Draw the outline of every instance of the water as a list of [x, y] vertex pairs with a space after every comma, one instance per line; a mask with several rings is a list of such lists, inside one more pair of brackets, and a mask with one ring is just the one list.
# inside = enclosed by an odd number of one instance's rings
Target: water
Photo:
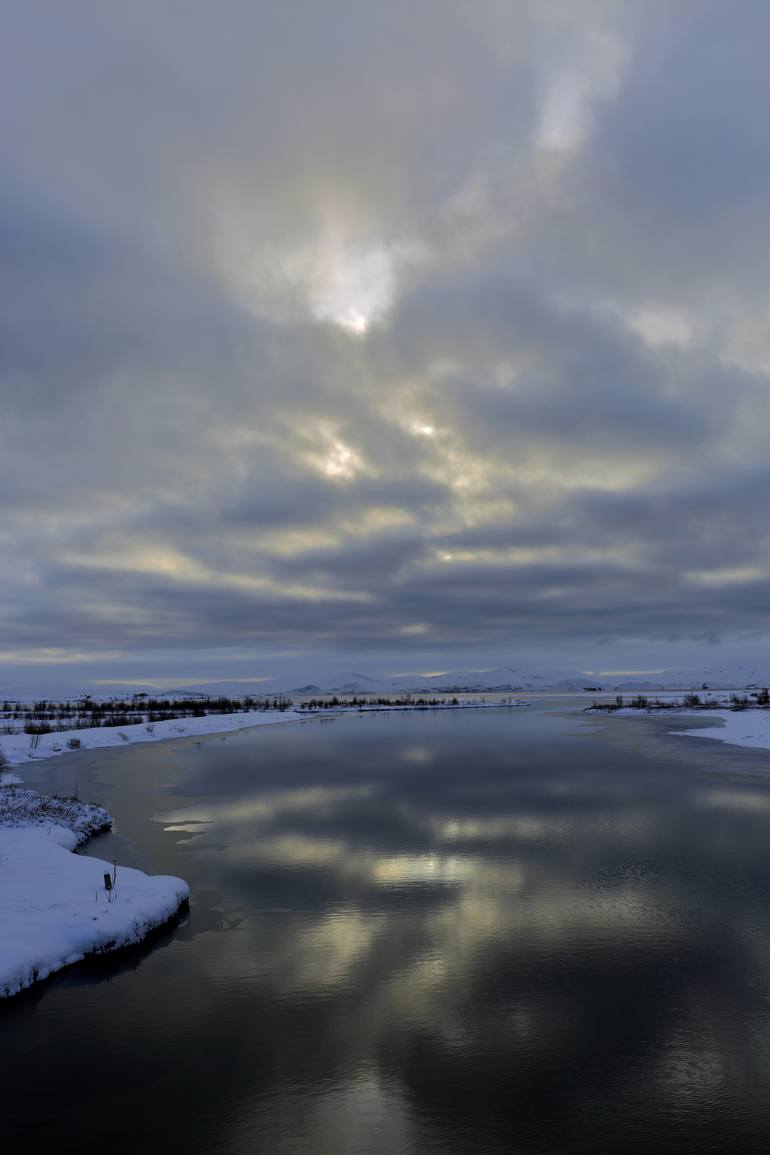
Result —
[[97, 798], [114, 810], [117, 831], [88, 845], [93, 854], [188, 878], [195, 896], [188, 919], [131, 953], [73, 968], [0, 1007], [0, 1141], [3, 1151], [157, 1151], [330, 1155], [532, 1152], [767, 1152], [770, 1138], [770, 754], [667, 735], [667, 718], [591, 718], [543, 702], [531, 710], [379, 715], [275, 726], [222, 738], [86, 753], [30, 768], [26, 781]]

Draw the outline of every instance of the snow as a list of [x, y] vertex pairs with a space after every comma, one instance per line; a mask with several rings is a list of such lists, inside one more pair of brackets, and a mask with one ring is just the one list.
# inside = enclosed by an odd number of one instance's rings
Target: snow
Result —
[[[30, 736], [22, 732], [14, 734], [0, 734], [0, 750], [5, 754], [9, 765], [19, 765], [31, 759], [41, 759], [72, 752], [67, 743], [73, 739], [79, 741], [81, 749], [93, 749], [120, 746], [130, 743], [158, 741], [233, 731], [260, 725], [296, 720], [302, 716], [295, 710], [280, 711], [253, 711], [176, 719], [114, 727], [101, 727], [58, 732], [40, 735], [34, 746]], [[16, 722], [20, 729], [24, 723]]]
[[48, 826], [55, 825], [64, 827], [75, 834], [79, 842], [93, 834], [109, 829], [113, 820], [107, 810], [95, 804], [81, 802], [77, 799], [45, 795], [32, 790], [11, 785], [0, 790], [0, 840], [4, 837], [6, 827]]
[[[0, 788], [0, 998], [7, 997], [90, 954], [111, 950], [140, 941], [147, 933], [173, 916], [189, 896], [189, 888], [183, 879], [151, 875], [71, 852], [91, 834], [112, 824], [109, 812], [96, 805], [41, 795], [34, 791], [8, 786]], [[116, 882], [110, 894], [105, 889], [104, 874], [114, 874]]]
[[113, 866], [98, 859], [71, 853], [79, 841], [78, 834], [61, 826], [28, 826], [0, 829], [0, 923], [4, 929], [0, 941], [0, 997], [7, 997], [90, 954], [111, 950], [139, 941], [152, 929], [169, 920], [189, 896], [188, 886], [181, 879], [162, 876], [150, 877], [137, 870], [118, 866], [115, 887], [110, 897], [104, 889], [104, 873], [112, 874]]
[[[707, 729], [689, 729], [685, 731], [674, 731], [678, 735], [683, 736], [707, 738], [739, 746], [757, 748], [770, 749], [770, 709], [750, 709], [735, 711], [727, 710], [710, 710], [706, 712], [694, 712], [689, 716], [702, 717], [712, 723]], [[724, 725], [717, 727], [713, 725], [715, 719], [720, 719]]]
[[[70, 853], [90, 836], [112, 825], [110, 812], [95, 804], [43, 794], [20, 787], [18, 776], [5, 771], [0, 788], [0, 998], [11, 995], [88, 954], [102, 952], [140, 941], [149, 931], [167, 921], [189, 897], [188, 885], [179, 878], [147, 875], [137, 870], [119, 867], [92, 857]], [[15, 735], [2, 735], [9, 760], [20, 760], [18, 746], [14, 748]], [[116, 885], [109, 895], [105, 889], [104, 875], [116, 869]], [[114, 732], [101, 729], [89, 732], [102, 739], [122, 741]], [[42, 739], [36, 756], [45, 756]], [[55, 739], [67, 735], [46, 735]]]

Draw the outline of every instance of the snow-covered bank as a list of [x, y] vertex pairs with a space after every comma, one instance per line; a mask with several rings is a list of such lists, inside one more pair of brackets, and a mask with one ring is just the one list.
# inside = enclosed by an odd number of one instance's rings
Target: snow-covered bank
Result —
[[71, 853], [79, 841], [77, 834], [60, 826], [30, 826], [0, 829], [0, 998], [9, 996], [88, 954], [111, 950], [137, 942], [174, 915], [190, 893], [182, 879], [160, 876], [150, 877], [137, 870], [117, 867], [115, 888], [109, 897], [104, 888], [104, 873], [112, 874], [113, 865], [97, 859]]
[[[688, 716], [702, 718], [712, 724], [706, 728], [690, 729], [683, 731], [671, 731], [679, 736], [707, 738], [739, 746], [770, 749], [770, 710], [763, 709], [734, 710], [716, 710], [688, 712]], [[723, 725], [713, 724], [718, 719]]]
[[753, 706], [746, 709], [714, 708], [707, 709], [687, 708], [664, 710], [631, 708], [625, 707], [606, 712], [590, 710], [583, 711], [587, 716], [624, 717], [656, 716], [663, 715], [669, 717], [673, 726], [678, 717], [702, 719], [707, 727], [669, 731], [674, 736], [705, 738], [743, 747], [770, 749], [770, 709]]
[[31, 759], [42, 759], [70, 752], [74, 749], [95, 749], [120, 746], [129, 743], [148, 742], [234, 731], [265, 724], [296, 720], [302, 716], [295, 710], [280, 711], [253, 711], [176, 719], [114, 727], [102, 727], [64, 731], [32, 736], [21, 732], [13, 734], [0, 734], [0, 749], [5, 755], [9, 765], [19, 765]]
[[[104, 808], [70, 799], [58, 799], [12, 786], [0, 787], [0, 998], [9, 996], [90, 954], [108, 951], [137, 942], [174, 915], [189, 896], [189, 886], [178, 877], [154, 876], [71, 852], [92, 833], [110, 826], [112, 818]], [[105, 888], [105, 874], [112, 876], [115, 869], [115, 885], [109, 893]]]
[[3, 787], [0, 791], [0, 840], [4, 837], [6, 827], [61, 826], [75, 834], [79, 843], [92, 835], [108, 829], [112, 826], [112, 817], [106, 809], [95, 804], [81, 802], [77, 799], [45, 795], [33, 790], [19, 788], [4, 778]]
[[455, 703], [444, 701], [436, 703], [351, 704], [341, 701], [335, 706], [278, 710], [259, 710], [162, 720], [157, 722], [78, 729], [31, 735], [24, 733], [21, 724], [17, 723], [18, 732], [12, 734], [0, 733], [0, 753], [4, 754], [9, 766], [68, 753], [74, 750], [116, 747], [139, 742], [150, 742], [231, 732], [267, 724], [294, 721], [321, 715], [407, 711], [482, 709], [528, 706], [530, 702], [523, 700], [489, 701], [463, 700]]

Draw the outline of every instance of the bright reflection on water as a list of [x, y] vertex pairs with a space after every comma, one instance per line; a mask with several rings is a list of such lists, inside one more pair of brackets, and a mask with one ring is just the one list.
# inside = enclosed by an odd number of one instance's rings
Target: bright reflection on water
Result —
[[0, 1136], [4, 1149], [301, 1153], [309, 1155], [502, 1152], [767, 1151], [770, 1139], [770, 755], [665, 735], [665, 720], [564, 717], [540, 707], [531, 711], [371, 716], [266, 728], [225, 738], [64, 757], [35, 772], [40, 783], [102, 799], [117, 815], [118, 831], [92, 844], [93, 853], [188, 878], [195, 898], [188, 920], [125, 957], [73, 969], [0, 1009]]

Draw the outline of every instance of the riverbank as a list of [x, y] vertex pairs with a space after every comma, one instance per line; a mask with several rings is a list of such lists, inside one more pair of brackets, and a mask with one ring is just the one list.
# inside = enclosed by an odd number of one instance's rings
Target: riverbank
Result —
[[455, 701], [436, 701], [426, 702], [420, 701], [401, 703], [381, 703], [377, 702], [348, 704], [343, 701], [335, 705], [314, 706], [312, 704], [300, 707], [300, 717], [323, 716], [351, 713], [363, 714], [368, 713], [409, 712], [415, 713], [424, 712], [493, 709], [511, 709], [529, 706], [529, 700], [509, 699], [493, 701], [482, 700], [476, 701], [471, 700]]
[[[706, 728], [688, 729], [684, 731], [671, 731], [678, 736], [706, 738], [737, 746], [764, 749], [770, 749], [770, 710], [753, 708], [746, 710], [715, 710], [687, 712], [688, 716], [702, 718], [711, 724]], [[717, 719], [722, 725], [713, 725]]]
[[8, 997], [90, 954], [110, 951], [137, 942], [175, 915], [189, 898], [189, 888], [182, 878], [155, 876], [72, 852], [93, 834], [110, 828], [113, 818], [104, 808], [74, 799], [59, 799], [14, 785], [0, 786], [0, 927], [0, 998]]
[[691, 708], [679, 704], [662, 709], [654, 708], [622, 707], [609, 710], [590, 708], [583, 711], [585, 716], [601, 716], [612, 718], [654, 717], [662, 714], [670, 718], [671, 726], [675, 725], [678, 718], [698, 719], [704, 721], [704, 726], [682, 730], [672, 729], [667, 732], [678, 737], [702, 738], [742, 747], [770, 750], [770, 708], [753, 706], [739, 709], [724, 707]]
[[0, 764], [4, 756], [7, 767], [23, 765], [28, 762], [72, 753], [78, 750], [120, 747], [126, 744], [153, 742], [226, 733], [268, 724], [297, 721], [306, 718], [347, 713], [418, 712], [429, 710], [473, 710], [523, 707], [529, 705], [527, 700], [479, 701], [470, 700], [427, 702], [421, 701], [383, 704], [375, 701], [371, 703], [341, 701], [321, 706], [304, 705], [284, 710], [257, 710], [170, 719], [149, 723], [143, 722], [124, 725], [65, 730], [42, 734], [26, 734], [20, 726], [16, 733], [0, 733]]
[[[75, 852], [91, 836], [112, 827], [112, 817], [105, 808], [73, 798], [62, 798], [23, 788], [19, 775], [8, 769], [67, 753], [232, 730], [287, 719], [287, 713], [277, 711], [209, 716], [114, 728], [103, 727], [30, 736], [22, 732], [0, 735], [0, 743], [5, 769], [0, 771], [0, 943], [0, 998], [8, 997], [91, 954], [114, 950], [137, 942], [173, 917], [189, 898], [188, 884], [180, 878], [151, 875]], [[111, 889], [105, 889], [105, 875], [110, 877]]]
[[141, 723], [122, 726], [66, 730], [43, 734], [28, 735], [21, 730], [12, 734], [0, 734], [0, 752], [5, 755], [8, 766], [18, 766], [32, 760], [49, 758], [83, 749], [97, 749], [123, 746], [124, 744], [152, 742], [230, 732], [266, 724], [298, 720], [302, 716], [298, 711], [292, 709], [283, 711], [252, 711], [164, 720], [152, 723]]

